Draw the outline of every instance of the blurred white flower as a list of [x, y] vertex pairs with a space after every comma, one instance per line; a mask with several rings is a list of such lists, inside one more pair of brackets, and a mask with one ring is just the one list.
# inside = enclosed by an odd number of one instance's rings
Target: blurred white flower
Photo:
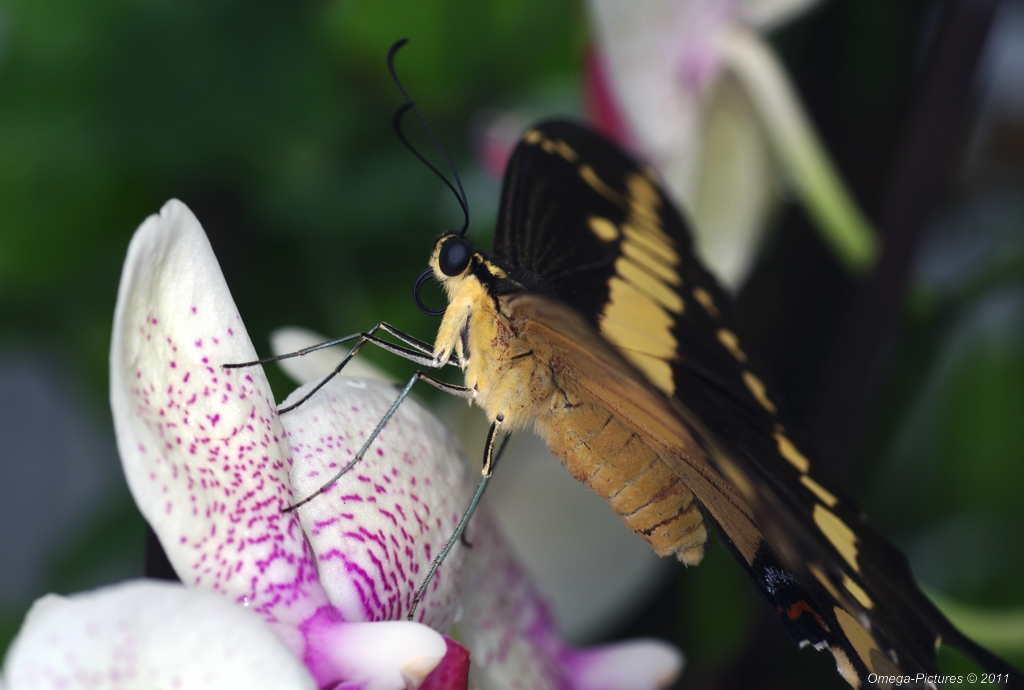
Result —
[[751, 269], [760, 238], [775, 200], [780, 178], [793, 187], [835, 253], [850, 269], [865, 269], [872, 264], [878, 251], [876, 234], [842, 184], [772, 49], [759, 35], [807, 9], [815, 0], [646, 0], [640, 3], [617, 0], [592, 0], [588, 3], [596, 38], [591, 68], [591, 109], [598, 118], [599, 127], [633, 149], [657, 169], [670, 191], [692, 215], [698, 253], [718, 276], [732, 290], [740, 286]]

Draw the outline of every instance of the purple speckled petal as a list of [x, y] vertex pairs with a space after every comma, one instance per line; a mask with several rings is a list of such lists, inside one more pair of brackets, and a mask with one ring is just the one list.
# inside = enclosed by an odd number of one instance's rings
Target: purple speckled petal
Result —
[[515, 559], [485, 506], [481, 504], [467, 530], [469, 540], [474, 547], [466, 561], [463, 594], [464, 614], [453, 629], [453, 636], [470, 650], [472, 664], [470, 670], [471, 686], [483, 690], [564, 690], [569, 688], [569, 676], [562, 665], [561, 656], [568, 649], [559, 637], [548, 607], [538, 594], [526, 573]]
[[473, 687], [483, 690], [653, 690], [670, 684], [682, 668], [682, 655], [669, 645], [656, 641], [641, 641], [587, 650], [573, 650], [561, 640], [547, 605], [538, 594], [528, 576], [516, 561], [485, 507], [473, 519], [469, 538], [474, 547], [466, 561], [463, 594], [464, 615], [452, 632], [471, 652], [470, 676]]
[[111, 349], [111, 404], [123, 468], [136, 503], [156, 533], [183, 583], [215, 590], [252, 607], [268, 620], [298, 625], [327, 603], [296, 516], [280, 512], [293, 501], [288, 476], [292, 460], [263, 369], [225, 370], [221, 365], [255, 360], [256, 355], [201, 226], [185, 205], [174, 199], [140, 226], [130, 245], [119, 287]]
[[48, 595], [35, 602], [10, 649], [3, 669], [9, 690], [47, 689], [76, 690], [99, 690], [136, 687], [269, 690], [283, 688], [312, 690], [317, 687], [306, 668], [281, 642], [262, 619], [218, 594], [173, 583], [140, 580], [66, 597]]
[[[320, 576], [331, 602], [348, 621], [398, 620], [407, 614], [413, 596], [434, 557], [453, 532], [469, 501], [472, 489], [457, 444], [440, 423], [414, 401], [407, 398], [370, 449], [366, 457], [346, 475], [298, 511], [317, 560]], [[311, 495], [352, 458], [397, 396], [398, 389], [376, 381], [336, 378], [304, 404], [283, 416], [295, 462], [291, 479], [297, 498]], [[416, 619], [444, 632], [456, 616], [464, 549], [460, 544], [450, 553], [416, 612]], [[295, 390], [289, 401], [306, 393], [308, 386]]]

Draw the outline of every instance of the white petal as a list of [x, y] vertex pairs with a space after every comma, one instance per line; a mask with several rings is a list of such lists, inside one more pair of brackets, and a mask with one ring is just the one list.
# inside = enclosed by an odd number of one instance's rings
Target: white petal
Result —
[[760, 239], [766, 227], [770, 210], [778, 198], [776, 192], [777, 168], [773, 165], [764, 132], [748, 99], [733, 75], [727, 73], [718, 81], [705, 106], [702, 117], [705, 123], [703, 149], [693, 208], [693, 230], [697, 252], [714, 274], [728, 287], [735, 290], [741, 286], [750, 271], [760, 245]]
[[721, 33], [719, 42], [726, 63], [742, 82], [760, 115], [776, 154], [795, 184], [802, 200], [832, 249], [851, 269], [865, 269], [873, 263], [878, 253], [878, 239], [873, 229], [847, 191], [816, 134], [774, 53], [755, 33], [736, 27]]
[[201, 226], [185, 205], [173, 199], [141, 225], [130, 245], [119, 288], [111, 350], [111, 401], [119, 450], [129, 486], [142, 513], [155, 530], [176, 572], [185, 584], [213, 589], [245, 603], [269, 618], [298, 624], [325, 602], [296, 517], [280, 511], [293, 501], [288, 478], [291, 457], [262, 368], [227, 370], [221, 366], [257, 358]]
[[[308, 354], [278, 361], [278, 366], [299, 385], [314, 381], [318, 381], [330, 374], [346, 355], [349, 349], [338, 345], [315, 351]], [[330, 340], [310, 330], [294, 327], [285, 327], [273, 331], [269, 337], [272, 353], [277, 356], [295, 352]], [[357, 356], [346, 365], [340, 375], [356, 378], [373, 379], [390, 383], [395, 380], [383, 370], [369, 362], [366, 358]]]
[[136, 581], [68, 597], [49, 595], [35, 602], [6, 657], [5, 674], [9, 690], [24, 690], [49, 688], [101, 690], [105, 688], [199, 688], [296, 689], [317, 687], [299, 659], [286, 649], [264, 621], [244, 608], [214, 593], [165, 582]]
[[820, 1], [818, 0], [738, 0], [736, 4], [738, 17], [761, 31], [768, 31], [795, 18]]
[[[406, 399], [359, 465], [298, 511], [316, 557], [321, 580], [332, 602], [347, 620], [392, 620], [404, 617], [429, 564], [450, 537], [469, 502], [472, 489], [458, 446], [441, 424], [414, 401]], [[351, 460], [399, 394], [398, 387], [356, 379], [335, 379], [302, 405], [283, 416], [295, 460], [292, 483], [298, 498], [310, 496]], [[417, 620], [444, 631], [456, 615], [457, 587], [464, 549], [457, 545], [439, 571], [416, 614]], [[294, 391], [285, 404], [305, 394], [312, 384]]]
[[566, 663], [572, 672], [574, 690], [655, 690], [668, 687], [675, 681], [683, 667], [684, 659], [681, 653], [669, 644], [658, 640], [649, 639], [618, 643], [571, 653]]
[[437, 667], [447, 652], [447, 643], [439, 633], [422, 624], [402, 621], [367, 623], [347, 623], [319, 625], [315, 621], [304, 630], [310, 641], [319, 651], [315, 657], [306, 656], [320, 687], [329, 687], [340, 681], [353, 684], [363, 690], [402, 690], [419, 687], [427, 676]]

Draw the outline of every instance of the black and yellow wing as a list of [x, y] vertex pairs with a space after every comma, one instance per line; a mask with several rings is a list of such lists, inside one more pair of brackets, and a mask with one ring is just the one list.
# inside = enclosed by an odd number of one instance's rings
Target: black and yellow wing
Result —
[[[855, 687], [867, 686], [870, 674], [914, 676], [938, 674], [936, 654], [939, 643], [954, 646], [991, 672], [1010, 673], [1015, 686], [1022, 676], [958, 632], [919, 590], [903, 554], [869, 528], [850, 499], [817, 474], [813, 452], [796, 438], [745, 340], [740, 337], [730, 298], [694, 256], [686, 224], [650, 173], [601, 136], [568, 122], [551, 121], [526, 131], [507, 168], [493, 247], [498, 260], [509, 266], [510, 277], [529, 292], [510, 296], [514, 316], [533, 323], [559, 344], [571, 372], [666, 456], [700, 500], [728, 548], [796, 640], [832, 650], [841, 674]], [[679, 448], [682, 438], [697, 438], [704, 451], [699, 459]]]

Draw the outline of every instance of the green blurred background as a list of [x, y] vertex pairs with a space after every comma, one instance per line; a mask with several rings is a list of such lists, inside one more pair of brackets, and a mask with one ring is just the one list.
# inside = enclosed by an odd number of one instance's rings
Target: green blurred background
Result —
[[[474, 158], [473, 131], [493, 109], [583, 117], [584, 64], [590, 40], [585, 7], [577, 0], [328, 0], [297, 2], [213, 0], [0, 0], [0, 434], [0, 649], [5, 648], [33, 599], [48, 591], [69, 592], [142, 574], [143, 524], [119, 475], [107, 399], [107, 355], [116, 288], [127, 243], [136, 226], [171, 196], [184, 200], [204, 224], [257, 349], [268, 354], [267, 333], [285, 324], [341, 335], [385, 320], [430, 340], [437, 322], [414, 309], [410, 289], [436, 233], [461, 221], [448, 191], [394, 140], [389, 120], [400, 99], [383, 66], [387, 47], [400, 36], [412, 39], [398, 59], [403, 80], [456, 163], [470, 196], [473, 236], [488, 246], [500, 186]], [[921, 582], [946, 597], [998, 613], [1024, 612], [1024, 300], [1024, 83], [1005, 64], [1024, 65], [1024, 3], [1005, 0], [995, 14], [940, 199], [929, 211], [905, 292], [891, 294], [900, 316], [899, 330], [881, 349], [885, 359], [847, 462], [835, 469], [878, 528], [906, 551]], [[942, 4], [880, 0], [828, 1], [771, 36], [840, 169], [870, 217], [876, 221]], [[690, 657], [682, 687], [844, 687], [830, 655], [796, 650], [722, 551], [714, 551], [701, 568], [681, 572], [641, 610], [624, 612], [617, 636], [647, 633], [673, 638]], [[810, 421], [841, 323], [861, 289], [824, 247], [801, 207], [790, 200], [779, 213], [753, 276], [739, 296], [741, 313], [799, 420]], [[370, 353], [376, 362], [401, 374], [402, 365]], [[1000, 651], [1021, 666], [1021, 646]], [[289, 389], [282, 375], [271, 373], [280, 395]]]

